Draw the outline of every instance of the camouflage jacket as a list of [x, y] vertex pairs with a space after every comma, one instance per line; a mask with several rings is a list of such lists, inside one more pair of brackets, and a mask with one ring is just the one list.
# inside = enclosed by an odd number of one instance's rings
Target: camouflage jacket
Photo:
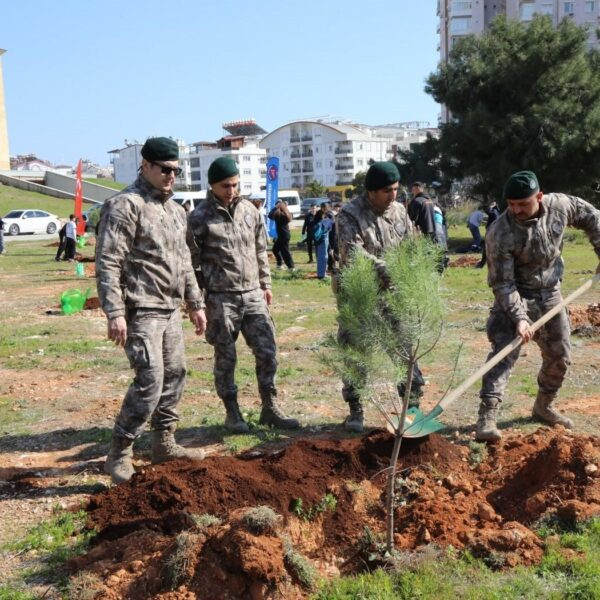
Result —
[[99, 299], [103, 310], [109, 319], [125, 315], [125, 307], [138, 307], [168, 309], [176, 309], [184, 299], [190, 309], [203, 307], [202, 296], [193, 273], [189, 250], [186, 241], [186, 214], [183, 208], [149, 184], [143, 177], [139, 176], [134, 183], [106, 201], [101, 210], [96, 247], [96, 274]]
[[188, 231], [188, 244], [191, 250], [192, 262], [200, 288], [210, 292], [237, 292], [250, 291], [258, 288], [265, 289], [272, 287], [268, 260], [266, 235], [261, 212], [250, 202], [239, 197], [234, 199], [229, 209], [222, 206], [210, 190], [206, 199], [200, 202], [189, 216]]
[[515, 323], [520, 320], [527, 320], [527, 308], [523, 299], [559, 288], [564, 268], [564, 264], [561, 255], [565, 228], [571, 226], [585, 231], [597, 254], [600, 258], [600, 212], [587, 202], [579, 198], [558, 193], [545, 194], [540, 206], [540, 212], [537, 217], [519, 224], [507, 209], [491, 225], [486, 235], [486, 246], [488, 271], [488, 283], [493, 290], [496, 302], [510, 317]]
[[381, 258], [385, 251], [398, 245], [405, 237], [414, 233], [414, 226], [408, 217], [405, 208], [401, 203], [395, 202], [382, 214], [375, 212], [365, 195], [357, 198], [344, 205], [336, 217], [337, 236], [340, 258], [340, 264], [342, 268], [348, 264], [354, 252], [362, 252], [372, 260], [382, 283], [385, 288], [388, 283], [388, 278], [385, 261]]

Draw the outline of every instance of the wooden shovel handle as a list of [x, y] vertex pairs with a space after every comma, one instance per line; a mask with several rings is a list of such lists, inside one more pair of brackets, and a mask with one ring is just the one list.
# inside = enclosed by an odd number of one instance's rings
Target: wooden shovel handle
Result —
[[[457, 399], [470, 387], [493, 367], [520, 345], [522, 341], [520, 337], [516, 337], [513, 341], [502, 349], [467, 379], [439, 402], [438, 407], [443, 410], [451, 404]], [[586, 282], [540, 318], [529, 327], [534, 332], [541, 327], [582, 294], [588, 290], [600, 280], [600, 273], [597, 273], [594, 277]]]

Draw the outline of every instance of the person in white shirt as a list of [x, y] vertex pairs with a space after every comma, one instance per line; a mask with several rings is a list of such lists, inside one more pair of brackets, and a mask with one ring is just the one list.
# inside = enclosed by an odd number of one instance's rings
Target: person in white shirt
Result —
[[76, 215], [72, 214], [69, 216], [69, 220], [66, 225], [65, 236], [66, 247], [65, 250], [65, 259], [70, 262], [74, 262], [75, 255], [77, 236], [77, 220]]

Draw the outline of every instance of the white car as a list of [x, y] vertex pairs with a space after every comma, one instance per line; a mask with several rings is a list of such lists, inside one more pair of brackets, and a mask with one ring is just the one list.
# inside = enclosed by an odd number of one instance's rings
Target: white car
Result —
[[34, 209], [26, 209], [22, 210], [12, 210], [6, 216], [2, 217], [4, 233], [14, 236], [24, 233], [44, 233], [51, 234], [55, 233], [60, 226], [59, 218], [55, 215], [42, 210]]

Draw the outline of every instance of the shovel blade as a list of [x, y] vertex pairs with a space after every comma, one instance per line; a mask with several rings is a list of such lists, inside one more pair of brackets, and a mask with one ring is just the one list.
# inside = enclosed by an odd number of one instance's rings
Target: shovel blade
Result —
[[[418, 438], [423, 437], [440, 430], [446, 427], [435, 418], [443, 411], [438, 407], [426, 415], [419, 408], [413, 407], [407, 410], [405, 429], [403, 436], [409, 438]], [[389, 423], [386, 428], [392, 433], [396, 433]], [[393, 418], [397, 424], [399, 417]]]

